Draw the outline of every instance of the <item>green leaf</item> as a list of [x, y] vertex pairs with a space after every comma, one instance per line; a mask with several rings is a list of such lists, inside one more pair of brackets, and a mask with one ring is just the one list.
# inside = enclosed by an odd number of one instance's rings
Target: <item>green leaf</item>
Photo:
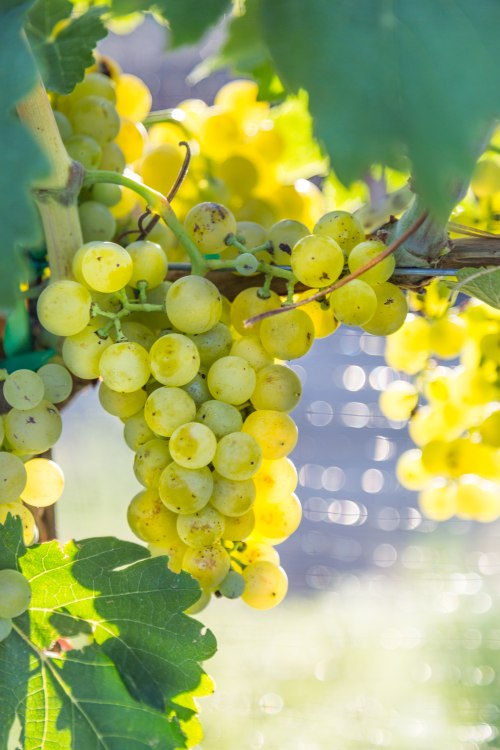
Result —
[[476, 298], [495, 308], [500, 309], [500, 270], [498, 267], [494, 268], [486, 268], [466, 268], [458, 270], [457, 274], [458, 282], [454, 287], [454, 291], [463, 293]]
[[28, 369], [36, 371], [37, 370], [52, 359], [57, 352], [53, 349], [48, 349], [42, 350], [33, 351], [11, 357], [7, 359], [0, 360], [0, 369], [5, 369], [10, 373], [20, 369]]
[[231, 10], [231, 0], [190, 0], [157, 0], [154, 4], [156, 8], [165, 18], [169, 24], [171, 32], [171, 46], [176, 47], [196, 43], [210, 28], [216, 24], [223, 15]]
[[15, 308], [8, 316], [6, 321], [3, 339], [3, 348], [7, 358], [30, 351], [31, 347], [31, 324], [28, 310], [25, 301], [21, 299], [16, 304]]
[[2, 150], [0, 173], [0, 225], [2, 229], [2, 246], [0, 252], [0, 314], [5, 315], [13, 308], [19, 296], [19, 285], [28, 274], [21, 247], [40, 242], [40, 226], [35, 208], [29, 193], [30, 186], [34, 180], [41, 178], [47, 173], [48, 163], [29, 132], [18, 120], [15, 109], [16, 105], [35, 85], [37, 78], [36, 68], [28, 46], [22, 34], [22, 28], [25, 14], [32, 2], [16, 0], [8, 0], [0, 5], [0, 138], [5, 146]]
[[333, 168], [345, 184], [361, 178], [374, 163], [397, 166], [405, 154], [409, 157], [418, 190], [425, 202], [435, 214], [446, 216], [456, 199], [457, 186], [469, 180], [475, 161], [482, 149], [489, 129], [500, 110], [500, 89], [498, 85], [500, 9], [499, 0], [454, 0], [409, 2], [396, 0], [262, 0], [262, 30], [281, 79], [292, 91], [307, 90], [318, 137], [330, 155]]
[[[207, 677], [198, 663], [214, 654], [215, 639], [201, 624], [183, 613], [199, 596], [199, 585], [187, 574], [175, 575], [169, 571], [164, 557], [151, 558], [143, 547], [111, 538], [91, 539], [59, 545], [56, 541], [24, 549], [21, 540], [21, 524], [9, 517], [5, 525], [0, 527], [0, 567], [19, 567], [31, 583], [32, 599], [29, 612], [14, 620], [14, 631], [0, 646], [0, 747], [4, 747], [16, 714], [22, 726], [22, 745], [25, 750], [53, 746], [61, 750], [124, 750], [154, 747], [169, 750], [187, 746], [182, 727], [191, 738], [196, 738], [195, 707], [189, 696], [203, 692]], [[62, 651], [58, 644], [73, 646], [73, 650]]]
[[281, 179], [290, 183], [299, 178], [307, 178], [328, 172], [328, 164], [313, 136], [313, 123], [308, 108], [307, 95], [303, 91], [297, 96], [291, 96], [283, 103], [271, 109], [271, 116], [274, 121], [275, 130], [281, 137], [284, 144], [284, 150], [280, 158], [279, 166]]
[[[28, 15], [25, 31], [44, 78], [44, 82], [48, 89], [63, 94], [69, 93], [83, 77], [85, 69], [94, 62], [93, 51], [98, 41], [106, 35], [107, 31], [101, 19], [102, 14], [108, 10], [105, 6], [91, 7], [80, 15], [72, 17], [73, 5], [69, 0], [36, 0]], [[54, 30], [57, 24], [62, 25], [55, 35]]]

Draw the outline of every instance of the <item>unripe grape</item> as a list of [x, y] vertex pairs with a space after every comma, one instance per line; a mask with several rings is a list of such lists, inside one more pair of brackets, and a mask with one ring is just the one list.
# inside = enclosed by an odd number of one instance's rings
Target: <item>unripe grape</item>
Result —
[[[359, 268], [380, 255], [386, 248], [383, 242], [376, 240], [367, 240], [355, 246], [349, 254], [348, 265], [351, 273], [358, 270]], [[395, 259], [393, 254], [383, 259], [370, 269], [361, 274], [358, 279], [372, 285], [387, 281], [393, 274], [395, 266]]]
[[234, 570], [230, 570], [227, 575], [220, 584], [218, 588], [218, 593], [228, 599], [235, 599], [241, 596], [245, 587], [245, 582], [242, 574], [237, 572]]
[[400, 288], [389, 282], [383, 282], [374, 287], [377, 298], [377, 307], [375, 312], [371, 319], [366, 323], [362, 325], [362, 328], [369, 333], [376, 335], [388, 335], [398, 330], [404, 323], [408, 310], [408, 305], [406, 297], [404, 293]]
[[0, 570], [0, 617], [10, 619], [18, 616], [25, 612], [29, 605], [31, 598], [31, 588], [29, 583], [25, 577], [18, 571], [9, 569]]
[[358, 279], [353, 279], [343, 286], [332, 292], [330, 298], [333, 314], [339, 321], [347, 325], [354, 326], [358, 326], [368, 323], [374, 315], [377, 309], [377, 297], [373, 288], [367, 283]]

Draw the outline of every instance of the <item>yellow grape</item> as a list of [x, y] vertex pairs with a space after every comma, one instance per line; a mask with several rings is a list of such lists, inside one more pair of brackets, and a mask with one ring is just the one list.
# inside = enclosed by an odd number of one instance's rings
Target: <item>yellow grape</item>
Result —
[[161, 247], [157, 244], [148, 240], [135, 241], [126, 247], [132, 261], [132, 272], [128, 283], [134, 288], [138, 288], [140, 282], [145, 282], [150, 289], [159, 286], [165, 279], [168, 269], [168, 262], [165, 254]]
[[414, 490], [420, 490], [425, 488], [431, 481], [433, 477], [427, 470], [422, 460], [422, 451], [418, 449], [411, 449], [400, 455], [396, 467], [396, 476], [400, 484], [407, 489]]
[[161, 474], [166, 467], [172, 460], [169, 448], [168, 441], [160, 438], [154, 438], [139, 446], [134, 459], [133, 467], [134, 473], [138, 481], [145, 487], [150, 488], [158, 486]]
[[[351, 251], [349, 255], [348, 262], [349, 269], [351, 273], [357, 270], [368, 262], [379, 256], [386, 248], [383, 242], [376, 240], [367, 240], [355, 246]], [[393, 254], [380, 261], [375, 266], [361, 274], [358, 279], [372, 285], [387, 281], [392, 276], [395, 266], [395, 259]]]
[[400, 421], [409, 419], [413, 411], [418, 404], [419, 396], [418, 391], [413, 384], [402, 380], [397, 380], [388, 384], [385, 389], [381, 394], [379, 401], [379, 405], [382, 413], [387, 419], [391, 420]]
[[252, 479], [242, 480], [231, 480], [219, 475], [215, 470], [212, 475], [214, 480], [213, 491], [210, 502], [221, 514], [232, 517], [242, 515], [250, 510], [254, 502], [256, 495], [256, 490], [255, 485]]
[[240, 405], [246, 402], [251, 396], [254, 390], [256, 382], [256, 374], [254, 370], [246, 360], [242, 358], [233, 356], [225, 356], [215, 361], [208, 371], [207, 380], [208, 387], [210, 392], [215, 399], [234, 405]]
[[363, 227], [359, 221], [350, 213], [343, 211], [331, 211], [320, 218], [314, 227], [313, 233], [326, 236], [335, 240], [342, 249], [347, 257], [354, 247], [365, 239], [365, 235]]
[[268, 409], [288, 412], [293, 410], [298, 405], [302, 392], [301, 381], [293, 370], [286, 366], [278, 364], [271, 364], [257, 369], [256, 383], [251, 398], [252, 405], [257, 409]]
[[60, 467], [53, 461], [43, 458], [35, 458], [25, 462], [25, 467], [27, 475], [26, 485], [20, 495], [25, 502], [32, 506], [42, 508], [54, 504], [61, 496], [64, 489], [64, 476]]
[[66, 280], [52, 282], [43, 290], [38, 299], [37, 306], [37, 315], [41, 325], [56, 336], [71, 336], [77, 334], [86, 327], [90, 319], [90, 308], [92, 300], [90, 293], [87, 289], [76, 281]]
[[256, 562], [249, 564], [242, 572], [245, 582], [245, 587], [242, 597], [243, 601], [253, 608], [263, 610], [272, 608], [280, 603], [284, 598], [288, 589], [288, 580], [285, 571], [281, 568], [266, 560], [260, 560]]
[[134, 122], [138, 122], [144, 120], [149, 113], [152, 102], [152, 97], [148, 88], [141, 79], [131, 74], [121, 74], [116, 81], [116, 107], [118, 112], [121, 117], [129, 119]]
[[197, 374], [200, 364], [200, 356], [197, 348], [191, 339], [184, 335], [175, 333], [170, 333], [158, 338], [151, 348], [149, 355], [149, 361], [152, 374], [159, 383], [169, 386], [183, 386], [190, 382]]
[[223, 436], [219, 441], [213, 461], [214, 468], [219, 474], [228, 479], [237, 480], [245, 480], [251, 478], [258, 470], [262, 461], [262, 451], [255, 438], [248, 434], [243, 432], [234, 432]]
[[105, 293], [112, 293], [124, 288], [130, 281], [133, 269], [132, 260], [128, 250], [113, 242], [94, 242], [84, 244], [78, 252], [74, 262], [74, 275], [81, 274], [85, 283], [94, 290]]
[[161, 474], [158, 489], [162, 501], [169, 510], [183, 514], [193, 514], [200, 510], [208, 503], [213, 490], [213, 480], [210, 470], [207, 466], [197, 469], [188, 469], [174, 462], [170, 462]]
[[254, 476], [253, 479], [259, 499], [263, 501], [274, 501], [284, 495], [288, 495], [294, 492], [296, 488], [298, 479], [297, 475], [297, 471], [292, 461], [286, 458], [275, 460], [264, 460], [258, 471]]
[[308, 315], [299, 309], [292, 309], [265, 319], [260, 324], [260, 336], [263, 347], [270, 355], [278, 359], [286, 360], [298, 358], [305, 355], [311, 347], [314, 340], [314, 325]]
[[274, 544], [287, 538], [296, 531], [299, 526], [302, 516], [302, 508], [298, 497], [294, 494], [283, 495], [278, 499], [270, 501], [258, 497], [254, 505], [255, 521], [255, 533]]
[[79, 378], [84, 379], [95, 379], [99, 377], [99, 365], [102, 354], [113, 343], [110, 337], [103, 338], [98, 333], [98, 327], [91, 324], [75, 335], [67, 337], [64, 341], [62, 349], [62, 356], [65, 364], [69, 371]]
[[220, 540], [224, 531], [224, 518], [217, 510], [209, 505], [197, 512], [192, 514], [182, 514], [177, 517], [177, 529], [179, 536], [184, 543], [190, 547], [201, 547], [211, 545]]
[[152, 392], [147, 399], [144, 408], [144, 415], [147, 423], [152, 431], [158, 435], [165, 437], [170, 437], [177, 427], [194, 419], [196, 414], [196, 405], [192, 398], [181, 388], [173, 387], [160, 387]]
[[121, 118], [120, 125], [120, 129], [115, 139], [115, 143], [119, 146], [123, 153], [128, 164], [131, 164], [141, 158], [145, 148], [148, 137], [147, 132], [142, 124], [125, 118]]
[[251, 328], [246, 328], [244, 324], [247, 319], [267, 311], [279, 308], [282, 302], [276, 292], [270, 291], [267, 297], [261, 296], [261, 290], [257, 287], [247, 287], [236, 296], [231, 306], [231, 323], [240, 335], [257, 335], [261, 323], [254, 324]]
[[238, 516], [224, 516], [225, 525], [224, 528], [224, 540], [238, 542], [245, 540], [251, 535], [255, 527], [255, 515], [253, 510], [251, 507], [248, 511]]
[[333, 291], [330, 296], [330, 302], [334, 316], [341, 322], [347, 325], [356, 326], [369, 323], [377, 311], [377, 296], [372, 286], [365, 282], [359, 279], [354, 279], [338, 289]]
[[[300, 308], [312, 319], [314, 328], [315, 338], [323, 338], [332, 334], [337, 330], [339, 323], [335, 316], [330, 303], [330, 299], [323, 298], [318, 300], [313, 300]], [[317, 292], [314, 290], [307, 290], [297, 295], [296, 301], [308, 299]]]
[[254, 437], [261, 449], [263, 458], [269, 460], [284, 458], [294, 449], [298, 438], [298, 432], [296, 424], [288, 414], [280, 411], [259, 409], [250, 414], [243, 423], [242, 431]]
[[0, 504], [5, 503], [14, 502], [18, 500], [25, 486], [27, 479], [27, 475], [25, 466], [19, 457], [9, 452], [4, 451], [0, 451]]
[[436, 521], [445, 521], [457, 514], [457, 502], [455, 486], [449, 484], [442, 480], [437, 480], [420, 492], [418, 498], [420, 508], [425, 516]]
[[172, 458], [181, 466], [188, 468], [197, 469], [208, 465], [214, 457], [217, 445], [217, 441], [213, 432], [205, 425], [198, 422], [187, 422], [176, 429], [170, 438], [169, 444], [169, 448]]
[[[222, 312], [222, 298], [216, 286], [205, 277], [190, 275], [178, 279], [169, 287], [166, 299], [166, 311], [173, 325], [183, 333], [192, 334], [204, 333], [212, 328], [220, 319]], [[192, 304], [195, 299], [197, 304]]]
[[106, 385], [113, 390], [127, 393], [136, 391], [144, 386], [147, 382], [151, 373], [147, 351], [141, 346], [134, 342], [120, 342], [111, 345], [104, 351], [99, 362], [99, 373]]
[[330, 285], [340, 277], [344, 264], [344, 255], [340, 247], [334, 240], [327, 236], [309, 234], [298, 241], [293, 247], [291, 255], [291, 268], [298, 280], [307, 286], [317, 288], [325, 287]]
[[30, 510], [20, 502], [16, 501], [17, 502], [6, 502], [0, 503], [0, 524], [4, 524], [9, 514], [15, 517], [19, 517], [21, 519], [23, 534], [23, 539], [26, 546], [33, 544], [37, 535], [37, 530], [34, 517]]
[[362, 325], [362, 328], [369, 333], [376, 335], [388, 335], [398, 330], [404, 323], [408, 310], [408, 305], [406, 297], [403, 291], [397, 286], [386, 281], [387, 282], [378, 283], [374, 288], [377, 298], [377, 308], [372, 318], [366, 323]]
[[230, 569], [230, 558], [228, 553], [218, 542], [209, 546], [195, 547], [188, 547], [184, 555], [182, 565], [182, 569], [188, 573], [197, 580], [202, 588], [213, 590], [223, 581]]

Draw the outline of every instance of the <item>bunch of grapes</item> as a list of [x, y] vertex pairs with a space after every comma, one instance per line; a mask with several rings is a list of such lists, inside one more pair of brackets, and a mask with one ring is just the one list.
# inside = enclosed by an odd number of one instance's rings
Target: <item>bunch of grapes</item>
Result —
[[[393, 382], [381, 396], [381, 409], [388, 418], [396, 420], [409, 419], [409, 434], [417, 447], [402, 454], [397, 465], [397, 475], [401, 484], [409, 489], [419, 491], [419, 502], [423, 512], [433, 520], [445, 520], [453, 516], [490, 522], [500, 516], [500, 312], [479, 301], [470, 302], [464, 309], [449, 309], [441, 282], [432, 282], [424, 298], [422, 315], [409, 315], [403, 327], [387, 339], [386, 360], [389, 365], [413, 377], [413, 382], [400, 380]], [[458, 358], [459, 364], [444, 364]]]
[[0, 377], [3, 381], [3, 400], [8, 410], [0, 418], [0, 523], [4, 522], [9, 513], [21, 517], [25, 544], [31, 544], [36, 540], [37, 532], [34, 516], [26, 505], [37, 508], [44, 508], [56, 502], [62, 494], [64, 486], [63, 473], [57, 464], [42, 455], [51, 449], [59, 439], [62, 429], [62, 420], [56, 404], [64, 402], [71, 395], [73, 384], [72, 376], [66, 368], [56, 362], [49, 362], [36, 372], [26, 369], [18, 369], [8, 375], [6, 371], [0, 372]]

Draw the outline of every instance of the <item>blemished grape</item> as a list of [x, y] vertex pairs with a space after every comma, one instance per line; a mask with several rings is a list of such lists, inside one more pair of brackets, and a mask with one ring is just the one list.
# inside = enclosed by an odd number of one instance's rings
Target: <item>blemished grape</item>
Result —
[[128, 507], [127, 514], [127, 520], [134, 534], [144, 541], [151, 542], [162, 545], [169, 545], [180, 541], [176, 528], [177, 518], [176, 514], [166, 508], [160, 498], [156, 489], [152, 488], [141, 491], [135, 495]]
[[20, 369], [13, 372], [7, 376], [3, 384], [3, 395], [6, 402], [12, 407], [22, 410], [29, 409], [35, 407], [40, 403], [44, 396], [44, 383], [40, 376], [36, 373], [27, 369]]
[[64, 476], [60, 467], [53, 461], [43, 458], [33, 458], [25, 463], [25, 467], [27, 475], [26, 485], [20, 494], [23, 501], [34, 507], [42, 508], [54, 504], [62, 495], [64, 488]]
[[284, 458], [294, 449], [298, 438], [297, 426], [293, 420], [287, 413], [274, 410], [256, 410], [247, 417], [242, 426], [242, 431], [253, 436], [261, 448], [263, 458], [269, 460]]
[[231, 323], [238, 332], [242, 335], [257, 335], [260, 325], [259, 323], [255, 324], [250, 328], [245, 327], [244, 322], [249, 318], [280, 307], [282, 302], [276, 293], [271, 291], [267, 297], [261, 297], [259, 287], [248, 287], [239, 293], [235, 298], [231, 306]]
[[218, 542], [209, 546], [195, 547], [188, 547], [184, 555], [182, 566], [183, 570], [195, 578], [203, 589], [213, 590], [222, 582], [228, 573], [230, 568], [230, 558], [228, 553]]
[[253, 504], [256, 496], [256, 490], [255, 485], [252, 479], [242, 480], [231, 480], [223, 477], [215, 471], [212, 473], [214, 483], [213, 486], [213, 493], [209, 503], [225, 516], [239, 516], [249, 511]]
[[213, 489], [213, 479], [209, 467], [203, 467], [199, 469], [189, 469], [172, 462], [166, 466], [161, 475], [158, 490], [162, 501], [168, 509], [181, 514], [193, 514], [200, 510], [209, 502]]
[[199, 408], [196, 414], [196, 420], [205, 425], [213, 432], [218, 440], [229, 433], [238, 432], [241, 428], [243, 421], [240, 411], [233, 405], [215, 399], [211, 400], [206, 400]]
[[33, 544], [37, 535], [37, 531], [34, 517], [30, 510], [19, 501], [9, 502], [0, 503], [0, 524], [4, 524], [6, 519], [9, 514], [15, 517], [19, 517], [22, 523], [23, 535], [23, 539], [26, 546]]
[[151, 371], [157, 381], [164, 385], [171, 386], [183, 386], [190, 382], [197, 374], [200, 364], [200, 357], [197, 347], [190, 338], [181, 334], [172, 333], [159, 337], [153, 345], [149, 353], [149, 360]]
[[361, 224], [353, 215], [343, 211], [331, 211], [320, 218], [314, 227], [314, 234], [327, 236], [335, 240], [343, 250], [345, 255], [348, 256], [353, 248], [358, 244], [364, 240], [365, 236], [363, 228]]
[[201, 547], [211, 545], [221, 539], [224, 531], [224, 518], [216, 509], [209, 505], [207, 505], [196, 513], [179, 515], [177, 519], [177, 531], [182, 541], [190, 547]]
[[126, 249], [113, 242], [99, 242], [93, 241], [82, 246], [74, 260], [74, 272], [76, 277], [80, 273], [88, 286], [97, 291], [105, 293], [115, 292], [125, 287], [130, 281], [132, 274], [132, 258]]
[[248, 539], [242, 544], [237, 546], [231, 553], [234, 558], [245, 566], [261, 560], [265, 560], [279, 566], [280, 562], [279, 552], [271, 544], [254, 539]]
[[[355, 246], [349, 254], [348, 265], [351, 272], [353, 272], [373, 259], [378, 257], [386, 248], [383, 242], [376, 240], [367, 240]], [[375, 266], [361, 274], [358, 279], [372, 285], [387, 281], [392, 276], [395, 266], [395, 259], [393, 254], [380, 261]]]
[[0, 451], [0, 503], [13, 502], [19, 498], [26, 484], [27, 476], [25, 466], [22, 460], [17, 456], [9, 452]]
[[358, 279], [353, 279], [343, 286], [332, 292], [330, 298], [333, 314], [339, 321], [347, 325], [362, 325], [368, 323], [374, 315], [377, 309], [377, 295], [373, 288], [367, 283]]
[[373, 287], [377, 297], [377, 307], [375, 312], [371, 319], [366, 323], [361, 326], [364, 330], [375, 335], [389, 335], [397, 331], [404, 323], [408, 310], [408, 305], [406, 297], [403, 291], [395, 285], [389, 282], [383, 282]]
[[243, 276], [250, 276], [254, 274], [258, 269], [259, 265], [259, 261], [257, 257], [251, 253], [242, 253], [236, 257], [234, 261], [234, 268], [236, 272]]
[[80, 204], [78, 210], [83, 239], [85, 243], [95, 241], [104, 242], [111, 241], [115, 235], [116, 229], [116, 221], [113, 215], [109, 209], [101, 203], [94, 200], [89, 200]]
[[73, 381], [70, 373], [66, 367], [56, 363], [48, 363], [40, 368], [37, 372], [38, 376], [41, 378], [44, 385], [44, 398], [54, 404], [62, 403], [70, 396], [73, 389]]
[[245, 587], [245, 582], [242, 574], [234, 570], [230, 570], [218, 587], [218, 593], [228, 599], [235, 599], [241, 596]]
[[121, 342], [110, 345], [102, 354], [99, 363], [99, 373], [106, 385], [113, 390], [128, 393], [141, 389], [149, 379], [151, 372], [149, 364], [148, 352], [141, 346], [133, 342]]
[[[166, 311], [173, 325], [183, 333], [192, 334], [204, 333], [212, 328], [220, 319], [222, 312], [222, 299], [217, 287], [205, 277], [191, 275], [180, 278], [173, 283], [168, 290], [166, 300]], [[197, 304], [192, 304], [195, 299]]]
[[56, 407], [48, 401], [42, 400], [36, 407], [26, 410], [11, 409], [4, 417], [5, 431], [6, 436], [13, 448], [23, 454], [38, 454], [49, 450], [58, 440], [62, 431], [62, 422], [61, 417]]
[[262, 450], [254, 437], [246, 433], [240, 432], [235, 432], [228, 434], [221, 438], [217, 446], [216, 452], [213, 461], [214, 467], [219, 474], [228, 479], [237, 480], [243, 480], [250, 479], [258, 470], [262, 461]]
[[110, 337], [104, 338], [98, 334], [98, 328], [94, 325], [85, 327], [81, 332], [65, 338], [62, 349], [62, 356], [65, 363], [71, 373], [80, 378], [88, 380], [99, 378], [99, 365], [102, 354], [113, 343]]
[[220, 203], [203, 202], [195, 206], [188, 212], [184, 221], [184, 226], [188, 234], [195, 242], [201, 251], [206, 254], [220, 253], [225, 247], [225, 241], [231, 234], [235, 234], [237, 230], [236, 220], [231, 211]]
[[4, 569], [0, 571], [0, 617], [10, 619], [18, 616], [24, 613], [29, 606], [31, 599], [31, 587], [28, 581], [20, 572], [10, 569]]
[[146, 282], [149, 288], [153, 288], [161, 284], [164, 280], [168, 270], [168, 262], [165, 254], [159, 244], [146, 240], [134, 242], [127, 246], [127, 250], [133, 262], [133, 269], [131, 277], [128, 283], [133, 287], [137, 288], [140, 282]]
[[307, 235], [296, 243], [292, 250], [291, 259], [292, 270], [298, 280], [307, 286], [315, 288], [320, 288], [328, 286], [338, 279], [342, 271], [345, 260], [344, 255], [339, 245], [331, 237], [319, 235]]
[[38, 299], [37, 306], [37, 316], [42, 326], [52, 333], [58, 336], [71, 336], [77, 334], [85, 328], [90, 320], [90, 308], [92, 301], [90, 293], [86, 288], [77, 282], [70, 280], [63, 280], [53, 282], [43, 290]]
[[314, 326], [312, 321], [306, 313], [299, 309], [292, 309], [265, 319], [260, 324], [260, 337], [263, 347], [269, 354], [278, 359], [286, 360], [298, 358], [305, 355], [312, 346], [314, 339]]
[[208, 387], [210, 392], [215, 399], [234, 405], [240, 405], [246, 402], [251, 396], [255, 387], [256, 381], [256, 374], [254, 370], [247, 361], [239, 357], [231, 356], [225, 356], [215, 361], [208, 371], [207, 380]]
[[169, 449], [172, 457], [179, 465], [189, 468], [197, 469], [208, 465], [213, 459], [217, 445], [217, 441], [213, 432], [205, 425], [199, 422], [187, 422], [176, 429], [171, 436], [169, 443]]
[[160, 438], [155, 438], [140, 446], [135, 455], [133, 467], [134, 473], [138, 481], [144, 486], [149, 488], [158, 486], [161, 474], [168, 464], [172, 461], [172, 457], [170, 453], [168, 441]]
[[185, 423], [194, 420], [196, 413], [196, 405], [192, 398], [181, 388], [173, 387], [160, 387], [151, 393], [148, 397], [144, 407], [144, 415], [147, 423], [152, 431], [163, 437], [170, 437], [176, 429]]
[[299, 221], [288, 219], [283, 219], [272, 225], [268, 232], [268, 238], [272, 245], [270, 252], [274, 263], [278, 265], [290, 266], [293, 247], [304, 237], [310, 234], [309, 228]]
[[288, 589], [288, 579], [283, 569], [268, 561], [264, 560], [260, 560], [247, 566], [242, 573], [245, 583], [245, 587], [242, 596], [243, 601], [253, 608], [263, 610], [272, 608], [280, 603], [284, 598]]
[[172, 535], [168, 541], [162, 541], [161, 543], [153, 542], [149, 542], [148, 545], [152, 557], [161, 556], [167, 556], [168, 560], [167, 564], [169, 569], [175, 573], [180, 573], [182, 569], [182, 563], [183, 557], [187, 549], [187, 545], [182, 542], [178, 536], [176, 529], [176, 514], [172, 514], [175, 526], [175, 539]]

